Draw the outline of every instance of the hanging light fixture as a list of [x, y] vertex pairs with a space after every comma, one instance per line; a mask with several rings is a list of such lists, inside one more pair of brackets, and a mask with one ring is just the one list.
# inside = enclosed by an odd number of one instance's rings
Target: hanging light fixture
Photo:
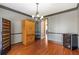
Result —
[[34, 15], [32, 15], [32, 17], [35, 21], [39, 21], [39, 20], [43, 19], [43, 16], [40, 16], [38, 11], [38, 7], [39, 3], [36, 3], [36, 8], [37, 6], [36, 10], [36, 14]]

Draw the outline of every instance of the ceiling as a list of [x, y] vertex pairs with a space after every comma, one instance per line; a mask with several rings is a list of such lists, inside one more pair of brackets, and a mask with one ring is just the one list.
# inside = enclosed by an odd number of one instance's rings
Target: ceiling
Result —
[[[38, 7], [39, 15], [43, 16], [55, 13], [63, 11], [68, 9], [75, 8], [77, 5], [77, 3], [39, 3], [39, 9]], [[2, 5], [10, 8], [21, 12], [25, 13], [29, 15], [35, 15], [36, 11], [36, 3], [1, 3], [0, 5]]]

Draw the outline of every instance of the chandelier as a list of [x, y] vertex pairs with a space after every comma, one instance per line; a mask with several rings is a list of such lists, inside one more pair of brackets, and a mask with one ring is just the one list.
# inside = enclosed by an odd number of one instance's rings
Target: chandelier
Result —
[[32, 17], [35, 21], [39, 21], [43, 19], [43, 16], [40, 16], [38, 11], [38, 7], [39, 3], [36, 3], [36, 8], [37, 6], [36, 10], [36, 14], [34, 15], [32, 15]]

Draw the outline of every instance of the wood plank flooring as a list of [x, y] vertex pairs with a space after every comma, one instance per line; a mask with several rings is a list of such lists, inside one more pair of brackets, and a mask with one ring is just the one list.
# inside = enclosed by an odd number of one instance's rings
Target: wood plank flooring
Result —
[[25, 46], [21, 43], [16, 44], [12, 46], [11, 50], [9, 51], [7, 55], [79, 55], [79, 49], [75, 50], [71, 50], [66, 48], [61, 45], [56, 43], [57, 42], [49, 41], [48, 41], [44, 39], [45, 40], [38, 40], [31, 44], [27, 46]]

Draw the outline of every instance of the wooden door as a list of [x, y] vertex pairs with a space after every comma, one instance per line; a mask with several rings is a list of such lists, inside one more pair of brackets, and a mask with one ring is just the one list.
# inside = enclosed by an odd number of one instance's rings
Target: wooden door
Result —
[[24, 20], [23, 23], [23, 29], [22, 27], [23, 33], [23, 37], [22, 41], [23, 39], [23, 44], [26, 45], [28, 45], [32, 43], [33, 41], [34, 43], [35, 37], [35, 22], [31, 20]]
[[10, 50], [11, 46], [11, 22], [9, 20], [3, 19], [2, 20], [2, 50], [1, 54], [5, 54]]

